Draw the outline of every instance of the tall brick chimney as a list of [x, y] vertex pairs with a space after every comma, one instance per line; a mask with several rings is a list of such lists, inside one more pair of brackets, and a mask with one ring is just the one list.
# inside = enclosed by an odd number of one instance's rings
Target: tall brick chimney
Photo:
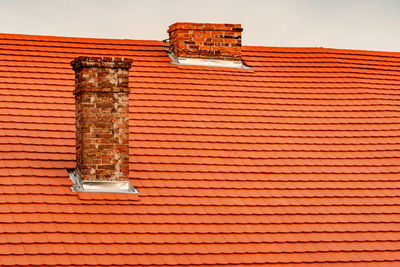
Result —
[[198, 23], [175, 23], [169, 27], [168, 31], [169, 35], [170, 51], [178, 58], [191, 58], [217, 60], [232, 61], [241, 61], [241, 35], [242, 29], [240, 24], [220, 24]]
[[78, 57], [70, 63], [75, 71], [75, 90], [74, 92], [76, 104], [76, 149], [77, 167], [75, 171], [82, 181], [125, 181], [129, 180], [129, 90], [128, 83], [129, 71], [132, 61], [126, 58], [90, 57]]

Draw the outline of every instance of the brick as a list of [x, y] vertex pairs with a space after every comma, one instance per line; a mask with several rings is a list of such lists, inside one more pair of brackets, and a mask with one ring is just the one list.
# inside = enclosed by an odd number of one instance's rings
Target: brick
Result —
[[[177, 57], [212, 59], [215, 60], [222, 60], [241, 61], [241, 35], [242, 29], [240, 24], [218, 24], [196, 23], [175, 23], [169, 27], [168, 31], [169, 35], [170, 51]], [[233, 50], [224, 48], [229, 48], [233, 46], [238, 49]]]
[[111, 57], [78, 57], [70, 63], [75, 71], [75, 90], [74, 90], [76, 106], [76, 149], [77, 171], [81, 176], [83, 180], [129, 180], [129, 172], [124, 171], [129, 164], [129, 89], [128, 85], [129, 71], [132, 61], [132, 59]]

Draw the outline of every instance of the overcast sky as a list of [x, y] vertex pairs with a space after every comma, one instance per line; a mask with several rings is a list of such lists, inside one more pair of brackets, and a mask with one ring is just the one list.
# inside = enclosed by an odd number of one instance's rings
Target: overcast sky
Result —
[[293, 46], [322, 47], [391, 51], [400, 51], [400, 0], [0, 0], [0, 33], [17, 33], [65, 36], [162, 40], [168, 38], [166, 31], [169, 25], [176, 22], [242, 23], [243, 30], [243, 45], [274, 46]]

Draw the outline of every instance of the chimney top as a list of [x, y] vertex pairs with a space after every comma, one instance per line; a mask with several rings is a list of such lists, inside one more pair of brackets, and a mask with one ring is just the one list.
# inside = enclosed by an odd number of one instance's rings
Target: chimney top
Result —
[[178, 62], [190, 59], [203, 60], [210, 60], [215, 62], [219, 62], [223, 61], [236, 63], [241, 65], [241, 53], [242, 49], [241, 42], [241, 33], [243, 30], [240, 24], [222, 24], [200, 23], [189, 23], [179, 22], [170, 26], [168, 30], [169, 36], [169, 49]]
[[96, 57], [80, 56], [76, 58], [71, 62], [71, 65], [75, 71], [83, 67], [94, 67], [113, 68], [130, 69], [132, 63], [132, 59], [128, 58], [112, 57]]
[[[129, 58], [109, 57], [91, 57], [81, 56], [74, 59], [71, 63], [72, 68], [77, 73], [75, 78], [76, 84], [74, 94], [84, 91], [99, 92], [103, 91], [108, 92], [129, 92], [128, 83], [128, 74], [133, 60]], [[98, 74], [101, 73], [105, 75], [102, 80]], [[116, 79], [118, 75], [118, 78], [125, 78], [123, 79]], [[121, 72], [117, 72], [117, 70], [121, 70]], [[85, 73], [85, 77], [81, 76]]]

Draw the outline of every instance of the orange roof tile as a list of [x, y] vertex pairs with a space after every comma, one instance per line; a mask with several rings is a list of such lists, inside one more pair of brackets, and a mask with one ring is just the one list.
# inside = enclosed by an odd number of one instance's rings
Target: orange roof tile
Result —
[[[0, 221], [0, 266], [7, 266], [155, 266], [159, 265], [178, 266], [269, 266], [285, 264], [307, 266], [326, 264], [372, 266], [397, 266], [400, 262], [400, 218], [399, 213], [400, 175], [400, 97], [400, 53], [311, 48], [243, 47], [243, 60], [252, 69], [236, 69], [173, 65], [167, 54], [167, 44], [157, 41], [119, 40], [0, 34]], [[131, 57], [133, 61], [130, 77], [130, 122], [131, 182], [140, 192], [139, 196], [103, 193], [74, 193], [68, 188], [72, 184], [65, 169], [75, 168], [75, 140], [74, 73], [68, 62], [80, 55]]]

